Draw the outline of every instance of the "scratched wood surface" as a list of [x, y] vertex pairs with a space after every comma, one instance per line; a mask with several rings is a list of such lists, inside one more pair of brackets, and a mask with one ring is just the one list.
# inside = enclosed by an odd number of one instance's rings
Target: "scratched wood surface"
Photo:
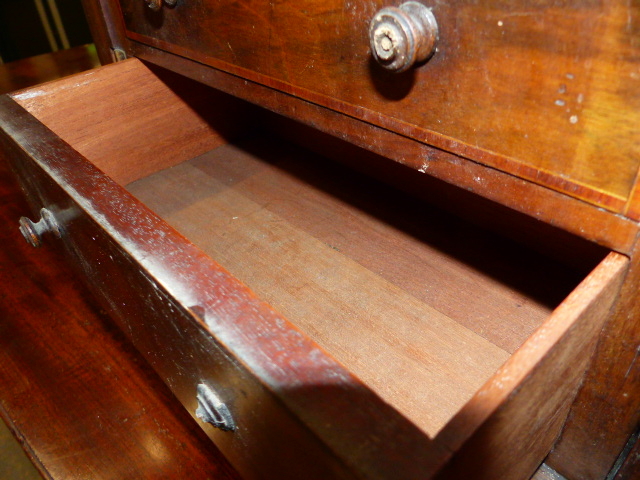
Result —
[[640, 118], [637, 34], [640, 6], [624, 1], [599, 2], [489, 1], [426, 2], [440, 23], [440, 37], [436, 54], [424, 65], [403, 75], [385, 74], [370, 57], [367, 25], [376, 11], [390, 3], [382, 0], [372, 1], [314, 0], [301, 6], [295, 2], [239, 2], [230, 4], [204, 0], [195, 0], [153, 13], [138, 0], [120, 0], [129, 38], [184, 56], [323, 105], [555, 189], [615, 211], [625, 212], [640, 164], [635, 143], [629, 140], [635, 135]]
[[1, 220], [0, 281], [0, 414], [44, 477], [56, 479], [119, 478], [204, 478], [239, 479], [219, 452], [181, 407], [159, 379], [100, 308], [70, 266], [62, 251], [54, 245], [46, 245], [37, 250], [27, 245], [18, 232], [17, 223], [20, 216], [31, 214], [4, 158], [0, 157], [0, 216]]

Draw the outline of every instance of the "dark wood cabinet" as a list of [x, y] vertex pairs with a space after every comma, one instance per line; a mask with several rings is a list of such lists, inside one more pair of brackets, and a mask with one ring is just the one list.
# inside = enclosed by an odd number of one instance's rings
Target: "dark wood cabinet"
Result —
[[[635, 180], [638, 160], [634, 138], [638, 80], [632, 28], [637, 8], [612, 2], [609, 6], [543, 2], [430, 5], [438, 22], [438, 48], [431, 58], [406, 72], [393, 75], [377, 65], [370, 52], [369, 23], [383, 2], [223, 2], [198, 0], [161, 3], [107, 0], [85, 4], [103, 60], [121, 60], [105, 67], [2, 97], [0, 143], [41, 223], [22, 227], [43, 240], [59, 242], [114, 320], [239, 472], [247, 478], [529, 478], [545, 457], [570, 478], [603, 478], [637, 422], [637, 377], [635, 353], [638, 344]], [[585, 440], [607, 421], [613, 411], [618, 422], [601, 436], [590, 458]]]

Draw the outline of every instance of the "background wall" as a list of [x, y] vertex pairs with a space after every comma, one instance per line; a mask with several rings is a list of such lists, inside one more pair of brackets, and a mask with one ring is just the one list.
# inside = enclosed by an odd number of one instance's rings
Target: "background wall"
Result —
[[3, 63], [45, 53], [56, 51], [93, 42], [91, 37], [81, 4], [80, 0], [0, 0], [0, 58]]

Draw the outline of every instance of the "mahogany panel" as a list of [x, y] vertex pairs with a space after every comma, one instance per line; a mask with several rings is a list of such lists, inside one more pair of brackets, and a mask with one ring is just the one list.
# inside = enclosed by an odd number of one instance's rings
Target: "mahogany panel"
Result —
[[0, 414], [45, 478], [77, 480], [91, 478], [111, 479], [134, 478], [175, 478], [236, 480], [240, 478], [219, 451], [186, 413], [158, 377], [113, 324], [69, 265], [60, 246], [50, 243], [37, 250], [27, 245], [17, 229], [19, 217], [30, 213], [23, 196], [11, 177], [4, 153], [0, 153], [0, 221], [4, 227], [0, 232], [0, 395]]
[[[592, 354], [602, 326], [611, 316], [611, 310], [618, 296], [629, 265], [628, 258], [612, 252], [560, 306], [551, 317], [475, 396], [434, 440], [448, 445], [453, 453], [446, 465], [435, 478], [444, 480], [461, 479], [529, 478], [544, 459], [558, 437]], [[531, 371], [523, 371], [520, 367], [526, 357], [535, 358], [536, 367]], [[511, 427], [514, 418], [527, 434], [523, 436]], [[478, 429], [469, 426], [480, 424], [478, 416], [487, 418]], [[540, 345], [546, 345], [549, 350], [540, 351]], [[495, 448], [499, 445], [508, 445], [508, 448]], [[470, 439], [464, 436], [470, 432]]]
[[[250, 130], [250, 125], [238, 120], [246, 117], [246, 104], [205, 86], [166, 71], [162, 80], [140, 62], [133, 59], [68, 77], [21, 92], [16, 92], [11, 96], [32, 114], [81, 153], [118, 182], [127, 183], [155, 171], [178, 163], [224, 143], [231, 137]], [[219, 115], [220, 110], [225, 111], [225, 115]]]
[[639, 120], [638, 48], [633, 39], [638, 28], [639, 6], [620, 0], [605, 3], [580, 1], [550, 2], [466, 1], [426, 3], [432, 8], [441, 28], [437, 53], [424, 65], [403, 75], [387, 74], [374, 64], [369, 53], [368, 24], [376, 11], [387, 4], [384, 0], [347, 2], [340, 0], [306, 2], [303, 9], [297, 2], [218, 2], [214, 0], [195, 0], [153, 12], [138, 0], [120, 0], [129, 38], [181, 55], [342, 112], [465, 157], [622, 213], [640, 167], [632, 138]]
[[415, 140], [335, 112], [312, 103], [297, 99], [289, 95], [177, 56], [165, 53], [141, 44], [132, 43], [132, 51], [138, 57], [215, 87], [232, 95], [263, 106], [287, 117], [299, 120], [313, 127], [350, 142], [426, 174], [463, 188], [498, 203], [622, 253], [630, 253], [637, 230], [637, 224], [623, 217], [592, 206], [571, 196], [561, 194], [535, 184], [430, 147]]
[[[208, 376], [230, 380], [230, 385], [222, 385], [225, 400], [234, 391], [232, 411], [245, 421], [236, 435], [209, 431], [243, 475], [261, 477], [267, 467], [278, 466], [278, 478], [324, 478], [360, 476], [417, 478], [426, 469], [420, 460], [432, 443], [422, 432], [377, 397], [357, 379], [206, 256], [90, 164], [9, 98], [0, 96], [0, 112], [5, 130], [0, 138], [36, 208], [47, 205], [66, 229], [65, 243], [95, 293], [145, 355], [184, 404], [192, 406], [195, 385], [206, 366]], [[179, 348], [174, 359], [170, 345]], [[121, 282], [123, 269], [127, 274], [127, 282]], [[30, 130], [28, 140], [20, 132]], [[184, 338], [182, 331], [193, 333]]]
[[561, 437], [549, 459], [549, 464], [569, 478], [592, 480], [603, 478], [610, 470], [631, 434], [636, 431], [640, 417], [640, 310], [638, 295], [640, 288], [640, 244], [633, 251], [631, 268], [623, 286], [612, 317], [605, 326], [589, 369]]

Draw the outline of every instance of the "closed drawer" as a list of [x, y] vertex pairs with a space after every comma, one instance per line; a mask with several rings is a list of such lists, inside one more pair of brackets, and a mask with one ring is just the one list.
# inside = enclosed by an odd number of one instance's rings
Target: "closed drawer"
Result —
[[[72, 258], [118, 324], [239, 471], [248, 478], [528, 478], [548, 452], [560, 430], [599, 331], [615, 298], [628, 262], [625, 256], [611, 252], [572, 268], [453, 217], [331, 161], [278, 140], [263, 112], [178, 76], [131, 60], [1, 98], [2, 153], [10, 158], [35, 212], [46, 207], [51, 231], [42, 233], [43, 240], [64, 242]], [[203, 423], [196, 414], [198, 385], [207, 385], [217, 398], [211, 405], [227, 423], [220, 429]]]
[[635, 143], [640, 110], [638, 48], [634, 38], [640, 11], [622, 0], [604, 4], [569, 1], [552, 3], [490, 1], [421, 2], [432, 10], [440, 29], [436, 52], [427, 62], [400, 74], [389, 73], [374, 61], [369, 42], [369, 23], [383, 7], [399, 6], [402, 1], [348, 1], [278, 2], [202, 0], [178, 0], [177, 5], [152, 12], [143, 0], [119, 0], [129, 38], [272, 87], [448, 151], [619, 212], [626, 212], [640, 164]]

